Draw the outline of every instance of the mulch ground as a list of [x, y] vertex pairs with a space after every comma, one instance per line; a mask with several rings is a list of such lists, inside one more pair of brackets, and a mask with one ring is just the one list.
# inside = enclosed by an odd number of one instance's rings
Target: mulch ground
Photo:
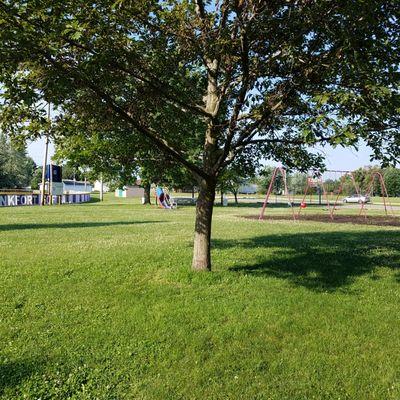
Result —
[[[371, 216], [343, 215], [335, 215], [333, 221], [328, 214], [304, 214], [299, 217], [298, 221], [312, 221], [330, 223], [334, 222], [335, 223], [353, 224], [362, 225], [389, 226], [393, 226], [400, 227], [400, 217], [394, 216]], [[292, 215], [267, 215], [264, 217], [264, 221], [272, 220], [276, 221], [281, 220], [293, 220]], [[243, 218], [252, 219], [259, 219], [259, 215], [252, 216], [246, 216]]]

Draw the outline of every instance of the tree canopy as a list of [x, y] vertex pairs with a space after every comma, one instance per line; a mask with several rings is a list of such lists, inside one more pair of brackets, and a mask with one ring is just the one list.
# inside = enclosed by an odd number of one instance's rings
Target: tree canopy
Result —
[[400, 155], [399, 114], [399, 8], [396, 0], [357, 0], [353, 1], [303, 0], [296, 1], [226, 0], [215, 1], [195, 0], [98, 1], [92, 2], [49, 0], [2, 0], [0, 4], [0, 77], [2, 84], [1, 124], [6, 131], [21, 137], [36, 135], [48, 127], [42, 111], [43, 102], [51, 102], [60, 111], [52, 129], [71, 116], [83, 122], [93, 119], [134, 132], [136, 143], [146, 143], [187, 168], [197, 178], [200, 189], [196, 218], [193, 268], [209, 270], [212, 209], [218, 177], [239, 155], [252, 160], [262, 157], [282, 162], [285, 166], [305, 168], [322, 162], [322, 157], [308, 152], [308, 145], [325, 144], [356, 146], [363, 139], [373, 150], [373, 157], [386, 164], [395, 163]]
[[175, 162], [171, 156], [160, 151], [154, 146], [140, 139], [135, 132], [125, 126], [120, 126], [117, 122], [109, 123], [105, 121], [92, 119], [90, 123], [72, 117], [68, 118], [64, 115], [62, 120], [58, 120], [53, 130], [56, 130], [55, 142], [56, 148], [56, 158], [60, 160], [68, 160], [68, 164], [74, 164], [89, 168], [92, 179], [97, 179], [101, 176], [104, 181], [111, 182], [113, 187], [122, 187], [128, 184], [133, 184], [139, 175], [144, 187], [149, 187], [153, 183], [158, 183], [169, 186], [191, 186], [195, 185], [195, 180], [185, 168]]
[[0, 189], [6, 189], [21, 188], [29, 186], [36, 166], [34, 161], [29, 157], [26, 154], [25, 150], [15, 148], [5, 136], [0, 133]]

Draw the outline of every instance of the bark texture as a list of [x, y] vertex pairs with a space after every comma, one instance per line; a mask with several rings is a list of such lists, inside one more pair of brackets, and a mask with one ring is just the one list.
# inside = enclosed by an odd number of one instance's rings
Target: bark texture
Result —
[[207, 271], [211, 270], [211, 255], [210, 251], [211, 239], [211, 234], [212, 216], [215, 197], [215, 183], [212, 181], [206, 181], [202, 181], [200, 186], [196, 209], [195, 233], [194, 242], [194, 246], [192, 268], [198, 271]]
[[151, 188], [150, 184], [145, 184], [144, 187], [144, 204], [151, 204], [151, 196], [150, 192]]
[[[215, 168], [219, 155], [219, 150], [217, 140], [221, 133], [220, 128], [215, 122], [215, 118], [218, 114], [220, 103], [220, 99], [217, 79], [219, 64], [217, 59], [207, 59], [208, 78], [207, 95], [205, 98], [206, 111], [209, 116], [205, 138], [203, 160], [203, 170], [208, 177], [203, 177], [199, 176], [199, 187], [198, 198], [196, 208], [196, 215], [194, 245], [192, 268], [197, 271], [211, 271], [211, 234], [212, 216], [215, 197], [217, 171]], [[199, 0], [197, 4], [203, 4]]]

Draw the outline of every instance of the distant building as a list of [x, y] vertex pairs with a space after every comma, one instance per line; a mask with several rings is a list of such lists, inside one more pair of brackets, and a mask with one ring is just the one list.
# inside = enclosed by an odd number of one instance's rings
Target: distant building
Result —
[[93, 189], [93, 185], [86, 181], [62, 180], [63, 186], [63, 194], [74, 194], [87, 193], [91, 193]]
[[115, 197], [126, 198], [140, 198], [144, 197], [144, 189], [137, 185], [133, 185], [131, 186], [126, 186], [122, 189], [117, 189], [115, 192]]
[[238, 193], [243, 194], [256, 194], [258, 189], [257, 185], [253, 184], [248, 184], [246, 185], [241, 185], [238, 190]]
[[[95, 181], [93, 187], [93, 191], [97, 191], [100, 192], [101, 190], [101, 181], [97, 181], [99, 180]], [[105, 183], [103, 181], [103, 192], [105, 192], [105, 193], [110, 191], [110, 187]]]
[[[70, 194], [76, 194], [91, 193], [93, 186], [89, 182], [69, 180], [62, 180], [62, 183], [53, 182], [53, 195]], [[46, 193], [48, 193], [48, 181], [46, 184]], [[42, 186], [40, 183], [40, 191], [42, 190]]]

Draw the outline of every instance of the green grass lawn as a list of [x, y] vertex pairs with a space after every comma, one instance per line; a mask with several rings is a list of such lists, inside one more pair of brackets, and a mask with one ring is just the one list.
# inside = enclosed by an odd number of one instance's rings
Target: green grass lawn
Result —
[[[250, 206], [216, 208], [213, 225], [213, 273], [191, 273], [190, 268], [195, 208], [186, 206], [172, 212], [110, 197], [106, 202], [67, 206], [0, 208], [0, 399], [8, 399], [311, 399], [400, 399], [400, 228], [307, 222], [248, 220], [240, 216], [257, 214], [260, 209]], [[270, 213], [288, 212], [278, 208]]]

